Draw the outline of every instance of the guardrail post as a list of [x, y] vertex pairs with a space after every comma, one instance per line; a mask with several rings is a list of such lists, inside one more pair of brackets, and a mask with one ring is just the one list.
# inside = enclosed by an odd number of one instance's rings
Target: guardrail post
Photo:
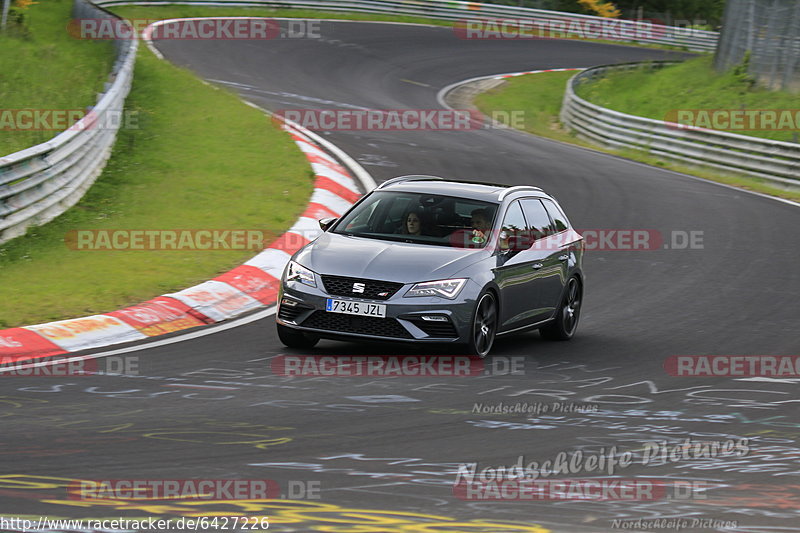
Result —
[[0, 21], [0, 31], [5, 31], [7, 23], [8, 14], [10, 6], [10, 0], [3, 0], [2, 17]]

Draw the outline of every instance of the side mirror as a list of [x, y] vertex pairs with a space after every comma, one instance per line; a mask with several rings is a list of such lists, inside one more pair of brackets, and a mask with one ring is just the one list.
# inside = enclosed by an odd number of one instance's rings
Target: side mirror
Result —
[[515, 238], [515, 240], [512, 245], [512, 248], [517, 251], [523, 251], [528, 249], [532, 247], [533, 242], [530, 236], [524, 235], [520, 235]]
[[533, 243], [532, 239], [528, 236], [523, 234], [508, 236], [506, 232], [504, 231], [500, 232], [499, 247], [500, 253], [506, 255], [512, 254], [529, 249]]
[[513, 245], [515, 237], [509, 237], [507, 232], [505, 230], [501, 230], [498, 237], [498, 251], [500, 255], [507, 256], [511, 254], [514, 250]]
[[327, 218], [319, 219], [318, 223], [319, 223], [320, 228], [324, 231], [328, 231], [328, 229], [339, 219], [334, 217], [329, 217]]

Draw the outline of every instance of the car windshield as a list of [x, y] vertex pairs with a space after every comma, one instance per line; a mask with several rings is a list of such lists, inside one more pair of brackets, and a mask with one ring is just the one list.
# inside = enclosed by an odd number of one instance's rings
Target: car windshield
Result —
[[497, 210], [498, 204], [471, 199], [423, 193], [375, 191], [338, 222], [332, 232], [338, 234], [393, 241], [462, 248], [483, 248], [488, 240]]

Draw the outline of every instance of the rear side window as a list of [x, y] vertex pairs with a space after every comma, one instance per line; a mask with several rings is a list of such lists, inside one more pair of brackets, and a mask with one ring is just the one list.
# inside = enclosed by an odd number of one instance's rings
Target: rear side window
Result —
[[547, 211], [541, 201], [537, 199], [523, 199], [521, 201], [524, 212], [531, 231], [531, 236], [534, 241], [551, 234], [554, 232], [550, 217]]
[[502, 227], [502, 230], [508, 232], [512, 235], [515, 235], [521, 232], [525, 232], [527, 230], [526, 221], [518, 202], [514, 202], [508, 209], [505, 216]]
[[568, 229], [569, 225], [569, 221], [561, 209], [552, 201], [547, 199], [543, 199], [542, 202], [544, 205], [554, 224], [556, 233]]
[[516, 201], [510, 205], [506, 213], [501, 227], [500, 244], [501, 248], [509, 248], [515, 251], [523, 250], [529, 247], [531, 242], [529, 229], [519, 201]]

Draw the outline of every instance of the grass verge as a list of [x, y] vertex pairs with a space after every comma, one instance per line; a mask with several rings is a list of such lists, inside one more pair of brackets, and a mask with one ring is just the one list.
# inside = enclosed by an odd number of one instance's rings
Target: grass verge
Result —
[[[67, 33], [67, 24], [71, 16], [72, 0], [45, 0], [23, 8], [15, 6], [9, 18], [8, 31], [4, 34], [0, 33], [0, 102], [3, 110], [28, 109], [56, 110], [81, 109], [96, 103], [96, 96], [102, 89], [114, 61], [114, 48], [110, 41], [92, 41], [75, 39]], [[0, 124], [0, 157], [49, 140], [59, 132], [8, 129], [10, 114]]]
[[278, 234], [290, 226], [305, 207], [313, 187], [313, 175], [305, 159], [288, 135], [275, 127], [262, 113], [242, 103], [236, 95], [204, 84], [191, 73], [157, 59], [143, 46], [137, 61], [133, 87], [126, 108], [137, 113], [139, 129], [121, 130], [106, 170], [79, 204], [57, 219], [0, 247], [0, 327], [23, 325], [113, 310], [204, 281], [237, 265], [255, 254], [251, 251], [70, 251], [63, 239], [71, 229], [256, 229]]
[[[598, 81], [582, 84], [577, 91], [578, 95], [596, 104], [625, 113], [660, 120], [676, 121], [678, 110], [773, 110], [778, 109], [797, 110], [798, 95], [783, 91], [771, 91], [754, 85], [752, 80], [738, 68], [724, 73], [717, 73], [712, 66], [712, 57], [704, 56], [656, 70], [645, 68], [631, 71], [613, 72]], [[797, 130], [752, 131], [729, 129], [723, 131], [788, 142], [797, 142]]]
[[759, 179], [727, 175], [709, 170], [672, 163], [644, 152], [630, 150], [620, 151], [603, 148], [578, 138], [573, 133], [566, 130], [560, 122], [559, 114], [567, 81], [576, 73], [573, 72], [558, 72], [554, 73], [543, 73], [509, 78], [505, 84], [479, 95], [475, 100], [475, 105], [485, 114], [490, 115], [494, 112], [501, 112], [497, 116], [511, 116], [510, 111], [522, 111], [523, 124], [514, 124], [525, 131], [540, 136], [585, 147], [663, 168], [758, 192], [796, 201], [800, 201], [800, 193], [778, 189]]

